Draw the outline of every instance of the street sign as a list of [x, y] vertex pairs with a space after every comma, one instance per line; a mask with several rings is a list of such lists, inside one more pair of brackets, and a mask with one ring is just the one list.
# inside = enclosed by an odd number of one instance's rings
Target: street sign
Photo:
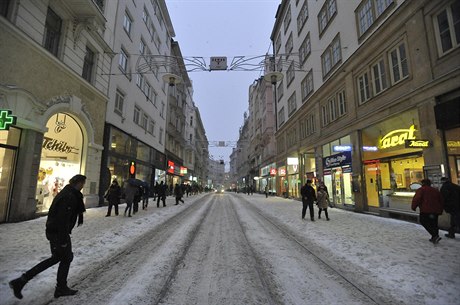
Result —
[[9, 130], [10, 126], [15, 125], [17, 120], [17, 117], [12, 115], [12, 111], [10, 110], [0, 110], [0, 130]]
[[210, 62], [210, 71], [217, 70], [227, 70], [227, 57], [211, 57]]

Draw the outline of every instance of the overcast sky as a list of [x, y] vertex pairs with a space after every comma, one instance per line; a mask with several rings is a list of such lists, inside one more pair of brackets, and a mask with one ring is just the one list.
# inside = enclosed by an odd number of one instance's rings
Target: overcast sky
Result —
[[[274, 23], [279, 0], [166, 0], [176, 35], [175, 40], [179, 42], [183, 57], [203, 57], [208, 65], [211, 56], [226, 56], [229, 65], [234, 56], [255, 56], [273, 52], [270, 42], [270, 36]], [[199, 108], [207, 136], [209, 141], [234, 141], [238, 140], [239, 128], [243, 122], [243, 114], [248, 108], [248, 88], [261, 74], [260, 72], [215, 71], [211, 72], [190, 72], [189, 75], [193, 82], [194, 92], [194, 101]], [[224, 159], [226, 163], [226, 169], [229, 170], [229, 158], [232, 148], [210, 147], [210, 153], [214, 159]]]

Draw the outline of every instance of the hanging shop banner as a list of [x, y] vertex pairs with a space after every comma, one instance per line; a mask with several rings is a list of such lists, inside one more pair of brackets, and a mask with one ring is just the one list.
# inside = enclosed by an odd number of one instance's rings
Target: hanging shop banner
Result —
[[180, 174], [181, 176], [186, 175], [188, 171], [187, 168], [187, 167], [180, 166]]
[[323, 158], [323, 165], [324, 169], [328, 169], [336, 167], [342, 167], [351, 165], [352, 161], [351, 154], [351, 152], [347, 151], [341, 153], [329, 156], [330, 157]]
[[284, 167], [280, 167], [278, 170], [279, 176], [285, 176], [286, 174], [286, 167], [282, 166]]
[[270, 168], [270, 176], [276, 176], [277, 172], [276, 168]]
[[168, 161], [168, 168], [167, 172], [173, 174], [174, 174], [174, 171], [175, 167], [174, 162], [173, 162], [169, 160]]

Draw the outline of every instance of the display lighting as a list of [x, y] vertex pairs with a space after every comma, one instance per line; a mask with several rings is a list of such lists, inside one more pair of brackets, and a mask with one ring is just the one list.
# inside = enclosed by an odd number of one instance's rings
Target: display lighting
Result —
[[17, 117], [12, 115], [12, 111], [10, 110], [0, 110], [0, 130], [9, 130], [10, 126], [15, 125], [17, 120]]

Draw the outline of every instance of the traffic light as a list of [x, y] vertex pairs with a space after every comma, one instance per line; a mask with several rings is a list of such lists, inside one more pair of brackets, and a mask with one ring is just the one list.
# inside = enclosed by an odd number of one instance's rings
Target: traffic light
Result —
[[130, 161], [129, 168], [129, 174], [130, 178], [135, 178], [136, 170], [136, 162], [134, 161]]

